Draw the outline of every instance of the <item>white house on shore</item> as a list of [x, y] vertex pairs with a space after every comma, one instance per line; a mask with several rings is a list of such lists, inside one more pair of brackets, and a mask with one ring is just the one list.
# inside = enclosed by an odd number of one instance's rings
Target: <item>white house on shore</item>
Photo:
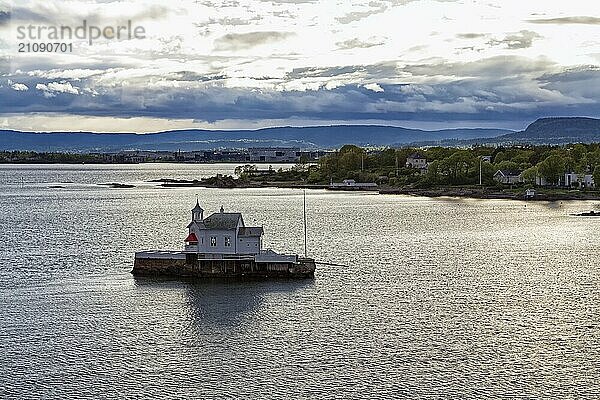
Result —
[[497, 181], [504, 184], [513, 184], [522, 183], [523, 181], [522, 171], [517, 171], [499, 170], [494, 174], [493, 179]]
[[578, 174], [573, 172], [565, 173], [564, 184], [565, 186], [570, 187], [593, 188], [595, 188], [595, 184], [594, 179], [592, 174]]
[[427, 171], [428, 167], [427, 159], [419, 154], [418, 153], [414, 153], [410, 155], [407, 158], [405, 165], [406, 168], [412, 168], [420, 170], [421, 173], [425, 173]]
[[204, 218], [204, 211], [197, 201], [196, 205], [192, 210], [192, 219], [188, 227], [189, 233], [185, 240], [185, 252], [195, 253], [199, 253], [214, 257], [225, 255], [253, 255], [260, 254], [262, 247], [262, 237], [264, 232], [262, 227], [246, 227], [243, 219], [241, 213], [226, 213], [222, 206], [219, 212]]
[[335, 182], [331, 181], [329, 187], [331, 189], [368, 189], [377, 188], [377, 184], [373, 182], [357, 182], [352, 179], [346, 179], [341, 182]]
[[[564, 176], [560, 176], [556, 186], [582, 188], [594, 188], [596, 187], [593, 176], [592, 174], [579, 174], [572, 172], [564, 173]], [[495, 181], [505, 184], [516, 184], [525, 182], [522, 172], [518, 171], [514, 171], [498, 170], [493, 177]], [[551, 184], [544, 177], [537, 175], [535, 179], [535, 186], [550, 186]]]

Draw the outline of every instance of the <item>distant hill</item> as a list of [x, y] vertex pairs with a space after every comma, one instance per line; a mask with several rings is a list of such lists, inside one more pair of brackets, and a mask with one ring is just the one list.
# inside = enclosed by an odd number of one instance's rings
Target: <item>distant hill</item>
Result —
[[492, 145], [501, 144], [545, 144], [556, 145], [572, 143], [585, 143], [600, 142], [600, 119], [581, 117], [552, 117], [550, 118], [541, 118], [530, 124], [524, 131], [514, 132], [494, 137], [454, 140], [449, 140], [445, 139], [437, 142], [428, 142], [420, 141], [416, 144], [425, 145], [430, 145], [435, 144], [449, 146], [463, 146], [475, 144], [488, 144]]
[[60, 152], [115, 152], [125, 150], [142, 150], [187, 151], [226, 148], [243, 148], [265, 146], [280, 146], [299, 147], [303, 149], [321, 149], [338, 148], [345, 144], [354, 144], [364, 146], [377, 146], [400, 145], [418, 141], [437, 141], [449, 139], [491, 138], [513, 132], [508, 130], [498, 129], [450, 129], [430, 131], [398, 127], [363, 125], [338, 125], [334, 126], [299, 127], [279, 127], [254, 130], [183, 130], [146, 134], [120, 133], [62, 132], [31, 133], [6, 130], [0, 130], [0, 150], [22, 150]]
[[556, 117], [554, 118], [542, 118], [537, 120], [531, 124], [522, 132], [515, 132], [495, 138], [495, 140], [512, 140], [536, 144], [560, 144], [576, 142], [600, 142], [600, 119], [577, 117]]

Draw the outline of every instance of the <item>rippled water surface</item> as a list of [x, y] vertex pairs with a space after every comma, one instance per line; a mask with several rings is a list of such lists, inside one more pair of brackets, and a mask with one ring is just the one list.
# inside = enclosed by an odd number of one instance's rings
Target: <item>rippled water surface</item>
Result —
[[[271, 189], [162, 189], [145, 181], [164, 177], [189, 179], [232, 171], [234, 165], [144, 165], [134, 166], [0, 166], [0, 398], [8, 398], [402, 398], [511, 398], [600, 399], [600, 219], [571, 217], [569, 213], [600, 208], [598, 202], [531, 203], [500, 200], [435, 199], [308, 190], [309, 252], [319, 260], [345, 264], [349, 267], [319, 266], [314, 280], [260, 282], [208, 283], [134, 278], [130, 273], [135, 250], [180, 248], [196, 194], [208, 213], [223, 207], [243, 212], [247, 223], [265, 225], [267, 246], [277, 250], [302, 253], [302, 191]], [[97, 183], [133, 182], [134, 189], [110, 189]]]

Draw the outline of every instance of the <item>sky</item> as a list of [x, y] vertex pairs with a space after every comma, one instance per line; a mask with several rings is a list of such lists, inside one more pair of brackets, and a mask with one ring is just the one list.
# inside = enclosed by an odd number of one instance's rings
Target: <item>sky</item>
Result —
[[[160, 130], [196, 128], [233, 129], [291, 125], [377, 124], [429, 129], [456, 127], [493, 127], [521, 129], [537, 118], [547, 116], [600, 116], [600, 9], [594, 0], [505, 0], [380, 0], [366, 1], [306, 0], [52, 1], [0, 1], [0, 129], [35, 131], [155, 132]], [[101, 29], [128, 25], [144, 30], [141, 37], [99, 38], [90, 43], [89, 38], [22, 38], [21, 29], [45, 27], [79, 27], [84, 22]], [[53, 41], [71, 46], [66, 52], [18, 52], [20, 45]]]

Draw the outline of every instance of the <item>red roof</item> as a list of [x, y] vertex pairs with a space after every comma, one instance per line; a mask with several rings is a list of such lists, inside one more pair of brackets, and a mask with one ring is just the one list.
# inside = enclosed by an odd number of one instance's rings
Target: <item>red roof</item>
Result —
[[193, 242], [197, 243], [198, 241], [197, 237], [196, 237], [195, 233], [191, 232], [187, 237], [185, 240], [185, 242]]

